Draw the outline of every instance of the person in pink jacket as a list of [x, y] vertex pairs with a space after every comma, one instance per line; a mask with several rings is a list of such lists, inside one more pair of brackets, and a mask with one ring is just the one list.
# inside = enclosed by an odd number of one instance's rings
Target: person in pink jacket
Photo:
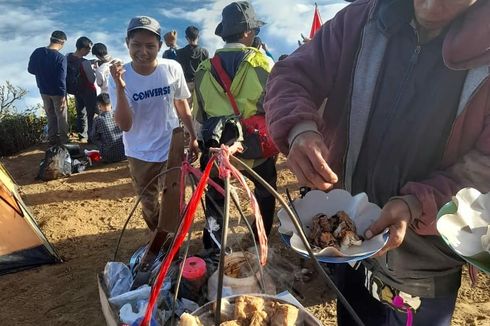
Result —
[[[275, 65], [268, 81], [264, 108], [272, 137], [281, 151], [287, 155], [288, 165], [303, 185], [318, 189], [344, 188], [354, 194], [365, 192], [371, 201], [383, 207], [381, 215], [363, 236], [369, 238], [387, 228], [391, 237], [376, 258], [365, 260], [357, 270], [343, 264], [336, 267], [337, 284], [366, 325], [405, 325], [407, 308], [415, 312], [414, 325], [449, 325], [460, 285], [462, 260], [444, 244], [436, 229], [436, 212], [462, 188], [470, 186], [487, 193], [490, 188], [490, 1], [486, 0], [383, 0], [359, 0], [343, 9], [317, 33], [312, 40]], [[338, 325], [352, 325], [353, 321], [343, 306], [338, 305]], [[394, 297], [404, 298], [405, 308], [394, 308]], [[322, 115], [318, 109], [325, 99], [326, 105]]]

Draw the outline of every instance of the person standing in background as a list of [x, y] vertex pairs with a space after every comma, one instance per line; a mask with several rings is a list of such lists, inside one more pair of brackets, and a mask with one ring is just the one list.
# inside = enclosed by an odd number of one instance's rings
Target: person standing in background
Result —
[[48, 46], [38, 48], [31, 54], [28, 65], [28, 72], [36, 76], [36, 81], [43, 101], [43, 105], [48, 121], [48, 140], [50, 145], [60, 144], [64, 144], [68, 142], [68, 127], [66, 97], [66, 84], [67, 62], [66, 57], [59, 52], [63, 47], [67, 39], [66, 34], [62, 31], [57, 30], [52, 33], [50, 38], [50, 42]]
[[177, 56], [176, 60], [179, 62], [182, 67], [187, 84], [188, 87], [191, 93], [194, 91], [194, 84], [195, 74], [201, 62], [209, 58], [209, 54], [207, 49], [203, 48], [198, 45], [199, 37], [199, 29], [194, 26], [188, 26], [185, 31], [186, 39], [189, 43], [183, 48], [177, 50]]
[[[91, 129], [94, 116], [98, 111], [96, 101], [96, 88], [94, 84], [96, 76], [91, 62], [84, 58], [90, 53], [93, 42], [88, 38], [83, 36], [76, 40], [76, 52], [67, 54], [67, 91], [75, 96], [76, 109], [77, 113], [77, 127], [78, 137], [81, 142], [87, 139]], [[88, 139], [89, 144], [92, 141]]]
[[97, 57], [98, 61], [95, 63], [96, 67], [95, 71], [96, 79], [96, 84], [100, 89], [100, 93], [108, 93], [108, 79], [110, 75], [110, 62], [113, 58], [108, 54], [107, 47], [102, 43], [95, 43], [92, 48], [92, 54]]
[[174, 30], [170, 31], [172, 32], [168, 32], [164, 35], [164, 39], [165, 43], [169, 48], [163, 52], [162, 58], [169, 59], [176, 60], [177, 56], [177, 43], [176, 45], [177, 39], [177, 32]]

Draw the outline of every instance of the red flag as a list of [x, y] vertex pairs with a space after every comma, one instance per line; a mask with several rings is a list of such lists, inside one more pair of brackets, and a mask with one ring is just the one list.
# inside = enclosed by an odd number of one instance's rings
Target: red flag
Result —
[[315, 8], [312, 25], [311, 28], [309, 38], [312, 39], [315, 33], [320, 29], [322, 25], [322, 21], [320, 15], [317, 4], [315, 2]]

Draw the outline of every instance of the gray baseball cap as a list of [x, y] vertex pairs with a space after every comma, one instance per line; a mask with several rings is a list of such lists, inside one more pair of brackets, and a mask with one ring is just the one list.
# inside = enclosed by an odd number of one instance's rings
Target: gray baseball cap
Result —
[[255, 12], [251, 4], [246, 1], [240, 1], [238, 2], [233, 2], [225, 7], [222, 12], [222, 21], [216, 26], [215, 34], [222, 37], [226, 37], [232, 35], [259, 28], [267, 23], [257, 19]]
[[145, 29], [154, 33], [158, 35], [159, 36], [161, 36], [161, 30], [159, 22], [155, 19], [151, 17], [147, 16], [136, 16], [130, 20], [127, 30], [128, 33], [134, 30], [141, 29]]

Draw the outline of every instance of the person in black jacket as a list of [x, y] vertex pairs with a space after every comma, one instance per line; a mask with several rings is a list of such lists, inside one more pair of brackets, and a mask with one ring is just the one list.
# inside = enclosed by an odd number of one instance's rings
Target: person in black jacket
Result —
[[185, 31], [186, 38], [188, 42], [188, 45], [181, 49], [177, 50], [177, 60], [181, 65], [183, 69], [185, 78], [189, 89], [192, 94], [194, 87], [194, 83], [195, 73], [200, 63], [205, 60], [209, 58], [209, 54], [207, 49], [203, 48], [198, 45], [199, 35], [199, 29], [194, 26], [188, 26]]

